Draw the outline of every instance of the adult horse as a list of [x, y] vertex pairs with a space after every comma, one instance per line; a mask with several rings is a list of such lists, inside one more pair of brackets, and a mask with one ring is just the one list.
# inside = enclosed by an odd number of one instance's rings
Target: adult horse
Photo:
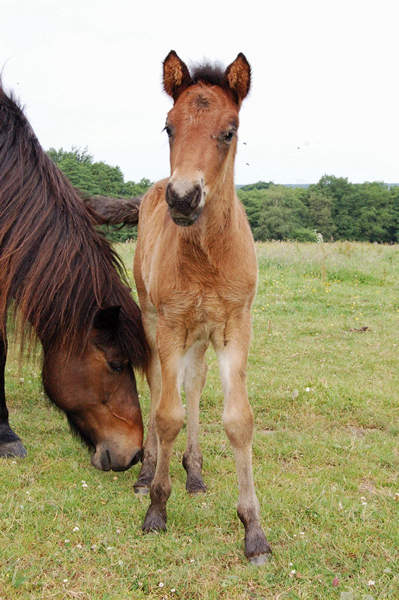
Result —
[[107, 242], [94, 228], [95, 219], [85, 208], [76, 191], [43, 151], [20, 107], [0, 87], [0, 456], [24, 456], [27, 452], [9, 424], [4, 387], [4, 374], [7, 350], [6, 325], [7, 313], [11, 303], [18, 308], [20, 333], [25, 324], [29, 324], [41, 342], [43, 349], [43, 383], [49, 397], [66, 415], [71, 426], [93, 451], [91, 461], [95, 467], [105, 470], [122, 470], [137, 462], [142, 456], [143, 424], [132, 367], [146, 368], [148, 352], [139, 309], [131, 297], [130, 290], [121, 280], [122, 269], [117, 257]]
[[144, 326], [151, 350], [148, 378], [152, 397], [150, 423], [141, 472], [135, 487], [137, 492], [150, 491], [151, 502], [143, 524], [143, 531], [166, 529], [166, 503], [171, 491], [169, 466], [173, 443], [183, 423], [184, 413], [179, 391], [182, 382], [186, 395], [188, 411], [188, 444], [182, 461], [187, 473], [186, 487], [190, 493], [205, 490], [201, 472], [202, 458], [198, 443], [199, 400], [206, 374], [204, 356], [209, 343], [213, 344], [218, 357], [224, 394], [223, 423], [235, 455], [239, 488], [238, 515], [245, 527], [245, 554], [254, 564], [262, 564], [271, 553], [259, 520], [259, 504], [255, 493], [252, 470], [252, 449], [253, 417], [246, 390], [246, 368], [250, 336], [250, 310], [256, 289], [257, 271], [254, 243], [245, 212], [235, 193], [233, 174], [240, 106], [250, 88], [250, 66], [242, 53], [225, 71], [205, 65], [191, 72], [172, 50], [163, 63], [164, 90], [174, 99], [174, 106], [168, 114], [165, 127], [170, 143], [171, 176], [155, 185], [141, 200], [138, 239], [134, 265], [134, 273], [141, 306]]

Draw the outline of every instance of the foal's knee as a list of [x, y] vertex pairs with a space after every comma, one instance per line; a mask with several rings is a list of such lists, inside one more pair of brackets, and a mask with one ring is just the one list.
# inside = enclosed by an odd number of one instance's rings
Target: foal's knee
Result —
[[172, 442], [178, 434], [184, 422], [185, 413], [184, 409], [181, 405], [170, 408], [158, 407], [155, 416], [155, 420], [157, 432], [160, 439], [167, 442]]
[[223, 416], [223, 422], [226, 433], [233, 447], [242, 447], [251, 443], [252, 439], [254, 424], [253, 414], [250, 405], [243, 406], [231, 406], [225, 408]]

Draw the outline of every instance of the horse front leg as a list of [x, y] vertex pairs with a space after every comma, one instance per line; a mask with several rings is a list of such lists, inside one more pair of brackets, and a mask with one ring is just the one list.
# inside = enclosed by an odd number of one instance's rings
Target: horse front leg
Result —
[[157, 464], [154, 478], [151, 485], [150, 492], [151, 503], [146, 514], [142, 528], [144, 532], [166, 530], [166, 504], [171, 492], [171, 482], [169, 472], [170, 460], [174, 442], [184, 422], [184, 410], [181, 400], [178, 387], [178, 380], [179, 366], [182, 353], [182, 346], [179, 342], [179, 336], [176, 330], [160, 324], [158, 330], [157, 341], [160, 359], [162, 384], [160, 400], [155, 411], [155, 425], [158, 442]]
[[20, 439], [9, 426], [9, 416], [6, 404], [5, 391], [5, 368], [7, 352], [7, 340], [0, 335], [0, 457], [6, 458], [9, 457], [25, 457], [27, 453]]
[[184, 374], [183, 385], [185, 393], [187, 406], [187, 446], [183, 456], [183, 466], [187, 472], [186, 489], [191, 494], [206, 492], [206, 486], [203, 481], [202, 476], [202, 455], [198, 441], [199, 427], [199, 406], [202, 390], [205, 384], [207, 371], [207, 366], [205, 362], [205, 354], [207, 347], [206, 343], [196, 342], [188, 351], [184, 356], [183, 361]]
[[156, 345], [156, 337], [157, 317], [155, 312], [155, 308], [151, 306], [149, 310], [145, 313], [143, 311], [143, 323], [150, 349], [150, 359], [146, 374], [151, 396], [151, 404], [148, 430], [145, 444], [142, 464], [138, 478], [134, 486], [135, 493], [140, 494], [147, 494], [149, 490], [154, 477], [157, 459], [157, 438], [155, 420], [155, 414], [161, 395], [161, 369], [158, 352]]
[[262, 565], [272, 553], [260, 523], [259, 504], [256, 494], [254, 485], [252, 463], [252, 443], [254, 424], [253, 414], [248, 399], [246, 384], [246, 369], [250, 335], [250, 317], [249, 313], [227, 324], [226, 331], [227, 344], [217, 349], [224, 394], [224, 404], [223, 421], [225, 430], [231, 444], [235, 459], [239, 490], [237, 512], [245, 530], [245, 555], [254, 565]]

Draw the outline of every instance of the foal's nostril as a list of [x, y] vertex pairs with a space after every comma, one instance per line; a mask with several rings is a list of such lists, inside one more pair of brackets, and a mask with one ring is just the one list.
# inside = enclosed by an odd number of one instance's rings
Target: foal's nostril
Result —
[[175, 192], [174, 192], [171, 184], [168, 184], [166, 190], [166, 200], [167, 204], [172, 208], [176, 200], [176, 196]]
[[190, 204], [193, 209], [197, 207], [199, 205], [202, 195], [202, 191], [199, 185], [196, 185], [192, 193]]
[[171, 182], [167, 185], [165, 197], [169, 208], [177, 211], [182, 214], [188, 215], [193, 210], [197, 208], [201, 201], [202, 197], [202, 188], [198, 183], [190, 188], [185, 190], [184, 193], [178, 193]]

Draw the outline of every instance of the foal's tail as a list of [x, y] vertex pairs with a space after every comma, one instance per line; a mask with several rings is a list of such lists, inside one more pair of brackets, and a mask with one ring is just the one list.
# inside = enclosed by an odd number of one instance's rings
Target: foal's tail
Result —
[[134, 226], [138, 224], [139, 216], [139, 209], [141, 201], [141, 197], [123, 198], [113, 198], [105, 196], [97, 196], [85, 197], [81, 195], [83, 202], [90, 211], [95, 220], [98, 224], [127, 225]]

